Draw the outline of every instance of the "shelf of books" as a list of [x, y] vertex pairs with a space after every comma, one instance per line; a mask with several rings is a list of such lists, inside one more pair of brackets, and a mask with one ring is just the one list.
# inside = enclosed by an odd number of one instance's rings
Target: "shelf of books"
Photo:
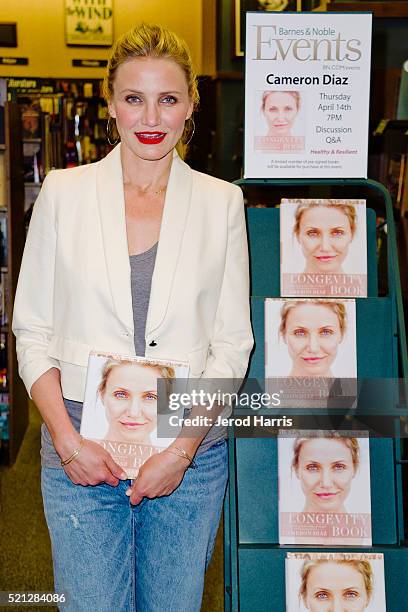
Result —
[[24, 187], [21, 170], [22, 166], [22, 147], [20, 114], [17, 104], [6, 102], [4, 80], [0, 80], [0, 106], [1, 112], [0, 143], [0, 214], [0, 460], [10, 464], [14, 461], [22, 441], [28, 423], [28, 407], [24, 387], [18, 373], [15, 349], [15, 341], [10, 324], [12, 315], [13, 301], [24, 243]]
[[[267, 180], [238, 180], [246, 198], [251, 269], [252, 319], [255, 343], [248, 376], [240, 395], [252, 396], [250, 408], [236, 405], [234, 427], [230, 429], [230, 480], [224, 519], [225, 557], [225, 610], [246, 612], [250, 610], [298, 612], [329, 610], [406, 611], [406, 602], [400, 595], [408, 573], [407, 502], [406, 387], [408, 364], [391, 196], [381, 184], [367, 180]], [[254, 389], [269, 400], [254, 406]], [[241, 425], [248, 414], [253, 426], [250, 431]]]

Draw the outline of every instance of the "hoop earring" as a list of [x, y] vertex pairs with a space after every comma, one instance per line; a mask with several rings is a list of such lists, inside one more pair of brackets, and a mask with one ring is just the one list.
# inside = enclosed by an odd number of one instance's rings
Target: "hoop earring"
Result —
[[105, 132], [106, 130], [106, 136], [108, 143], [112, 146], [116, 145], [119, 141], [120, 140], [120, 136], [118, 135], [115, 141], [112, 142], [111, 139], [111, 132], [112, 126], [110, 122], [111, 122], [112, 117], [110, 116], [109, 116], [106, 127]]
[[195, 131], [195, 124], [193, 116], [192, 115], [189, 119], [190, 122], [191, 120], [192, 126], [192, 130], [190, 135], [188, 139], [184, 144], [186, 146], [190, 143], [194, 135]]

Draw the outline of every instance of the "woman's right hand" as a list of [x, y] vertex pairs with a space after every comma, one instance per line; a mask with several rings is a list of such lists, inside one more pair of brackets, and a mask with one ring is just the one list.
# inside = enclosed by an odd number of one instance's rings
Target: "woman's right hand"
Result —
[[[88, 440], [84, 440], [80, 451], [76, 458], [64, 467], [64, 471], [74, 484], [86, 486], [91, 485], [93, 486], [102, 483], [106, 483], [112, 486], [117, 486], [120, 480], [126, 480], [127, 476], [122, 467], [118, 465], [104, 448], [95, 442]], [[78, 435], [78, 444], [72, 451], [79, 447], [81, 440]]]

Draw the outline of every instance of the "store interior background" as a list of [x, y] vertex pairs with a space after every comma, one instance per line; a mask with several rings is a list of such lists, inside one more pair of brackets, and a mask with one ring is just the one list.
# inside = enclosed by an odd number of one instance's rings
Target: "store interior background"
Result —
[[[234, 57], [233, 0], [114, 0], [114, 38], [118, 36], [140, 21], [160, 23], [181, 35], [189, 45], [200, 78], [201, 106], [196, 118], [197, 130], [191, 145], [189, 161], [193, 167], [227, 180], [236, 180], [242, 175], [244, 121], [244, 62], [242, 57]], [[11, 468], [0, 467], [0, 588], [24, 590], [52, 588], [52, 577], [48, 536], [42, 514], [39, 489], [39, 417], [31, 410], [31, 422], [19, 454], [17, 463]], [[18, 46], [14, 48], [0, 48], [0, 56], [28, 57], [28, 66], [0, 66], [0, 77], [23, 77], [80, 81], [103, 79], [104, 68], [72, 67], [74, 58], [107, 60], [109, 48], [68, 47], [65, 42], [63, 0], [19, 0], [14, 2], [1, 2], [0, 22], [15, 22], [17, 26]], [[375, 133], [381, 119], [395, 120], [399, 80], [403, 62], [407, 60], [408, 2], [361, 2], [350, 3], [365, 10], [373, 5], [388, 5], [383, 17], [375, 19], [373, 29], [369, 178], [384, 181], [380, 162], [393, 146], [405, 148], [405, 159], [407, 152], [407, 136], [386, 138], [386, 134]], [[222, 543], [219, 538], [215, 558], [208, 577], [203, 610], [222, 610]], [[406, 313], [408, 300], [408, 211], [404, 217], [396, 206], [395, 217], [397, 224], [400, 268]], [[254, 190], [247, 200], [250, 205], [272, 206], [277, 205], [276, 194], [264, 188]], [[403, 8], [402, 17], [398, 15], [396, 4]]]

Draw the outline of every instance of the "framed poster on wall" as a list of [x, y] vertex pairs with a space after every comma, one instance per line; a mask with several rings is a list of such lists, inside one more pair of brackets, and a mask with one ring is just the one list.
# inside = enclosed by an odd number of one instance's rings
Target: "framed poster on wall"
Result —
[[235, 57], [243, 56], [245, 47], [245, 13], [248, 11], [301, 11], [302, 0], [233, 0], [233, 13], [234, 35], [234, 53]]
[[111, 46], [113, 43], [113, 0], [100, 0], [96, 3], [85, 0], [64, 0], [65, 4], [65, 19], [66, 41], [66, 45], [87, 46]]

